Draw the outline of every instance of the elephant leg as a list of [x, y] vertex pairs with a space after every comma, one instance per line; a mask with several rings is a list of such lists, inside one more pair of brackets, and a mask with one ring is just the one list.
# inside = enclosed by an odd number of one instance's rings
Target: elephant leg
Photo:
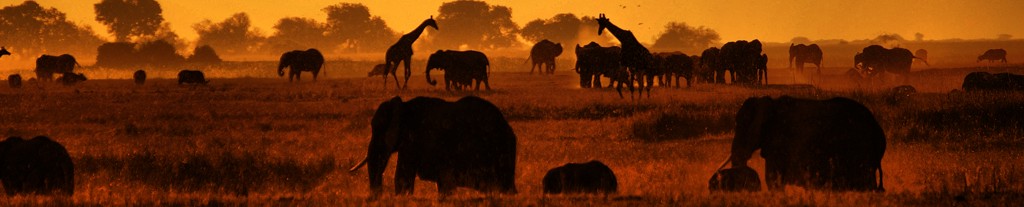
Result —
[[767, 160], [766, 158], [765, 163], [765, 182], [769, 190], [774, 191], [781, 191], [783, 188], [783, 176], [784, 172], [782, 172], [783, 167], [780, 162]]
[[395, 191], [396, 195], [410, 195], [414, 192], [416, 172], [417, 163], [415, 163], [415, 157], [407, 156], [403, 156], [403, 153], [398, 153], [398, 161], [396, 167], [394, 182], [395, 186]]
[[451, 169], [441, 169], [439, 173], [437, 182], [438, 193], [442, 199], [443, 198], [452, 195], [457, 186], [456, 183], [455, 172]]
[[402, 61], [404, 63], [405, 75], [404, 77], [405, 79], [403, 86], [400, 88], [405, 89], [406, 89], [408, 85], [408, 80], [410, 79], [411, 73], [411, 56], [407, 57]]
[[312, 72], [313, 81], [315, 82], [317, 79], [319, 72], [320, 71], [314, 71], [316, 70], [310, 72]]

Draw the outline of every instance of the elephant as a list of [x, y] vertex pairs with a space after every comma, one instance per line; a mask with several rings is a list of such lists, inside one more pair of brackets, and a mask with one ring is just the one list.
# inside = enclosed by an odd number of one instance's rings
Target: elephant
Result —
[[731, 75], [731, 82], [746, 85], [753, 85], [757, 80], [757, 70], [755, 65], [762, 52], [762, 45], [759, 40], [755, 39], [749, 42], [742, 40], [726, 43], [722, 48], [720, 53], [721, 59], [719, 60], [721, 65], [716, 72], [716, 82], [720, 83], [724, 83], [725, 70], [729, 70]]
[[81, 67], [73, 56], [68, 54], [62, 54], [64, 55], [57, 56], [43, 55], [36, 59], [36, 65], [35, 72], [38, 79], [43, 80], [53, 80], [53, 73], [60, 73], [62, 74], [73, 73], [76, 66]]
[[379, 76], [383, 76], [386, 75], [387, 71], [387, 65], [385, 64], [378, 64], [373, 67], [373, 69], [369, 72], [367, 77]]
[[568, 163], [562, 166], [549, 170], [543, 178], [543, 190], [545, 194], [574, 194], [578, 193], [591, 194], [600, 193], [607, 194], [616, 193], [618, 186], [617, 179], [613, 171], [603, 163], [595, 160], [585, 163]]
[[[720, 55], [721, 49], [714, 47], [710, 47], [712, 48], [705, 49], [702, 53], [699, 67], [701, 72], [698, 72], [698, 76], [706, 83], [716, 83], [718, 78], [715, 76], [718, 70], [719, 71], [721, 67], [720, 60]], [[724, 82], [724, 77], [722, 79]]]
[[11, 74], [13, 75], [9, 75], [7, 81], [8, 79], [9, 86], [12, 88], [21, 88], [22, 86], [22, 77], [18, 74]]
[[798, 72], [803, 73], [804, 63], [813, 63], [817, 68], [817, 72], [819, 76], [821, 73], [821, 64], [823, 57], [823, 52], [817, 44], [804, 45], [804, 44], [793, 45], [792, 42], [789, 51], [789, 67], [787, 68], [792, 68], [795, 61]]
[[13, 54], [11, 53], [4, 47], [0, 47], [0, 57], [4, 57], [2, 56], [7, 55], [9, 56]]
[[965, 76], [962, 86], [963, 90], [968, 92], [979, 91], [1024, 91], [1024, 75], [1020, 75], [1008, 73], [1003, 73], [993, 74], [986, 72], [973, 72]]
[[1003, 49], [989, 49], [984, 53], [977, 58], [977, 62], [980, 62], [984, 60], [989, 60], [990, 63], [996, 61], [1000, 61], [1003, 63], [1007, 63], [1006, 54], [1007, 54], [1005, 50]]
[[8, 196], [30, 194], [59, 195], [71, 196], [74, 192], [74, 164], [67, 151], [60, 143], [56, 142], [45, 136], [37, 136], [30, 140], [25, 140], [20, 137], [10, 137], [0, 143], [0, 181], [3, 185], [5, 191]]
[[206, 85], [209, 81], [205, 79], [205, 75], [202, 71], [194, 70], [181, 70], [178, 74], [178, 85], [184, 84], [197, 85]]
[[405, 102], [399, 97], [395, 97], [379, 105], [371, 121], [372, 135], [368, 147], [366, 158], [349, 171], [356, 171], [364, 165], [368, 165], [369, 183], [373, 197], [377, 197], [382, 192], [383, 174], [390, 158], [393, 153], [398, 153], [394, 182], [396, 194], [413, 194], [415, 177], [428, 181], [436, 182], [439, 194], [443, 196], [450, 195], [456, 187], [467, 187], [486, 193], [516, 194], [515, 178], [517, 139], [514, 132], [499, 108], [486, 100], [473, 96], [467, 96], [455, 102], [448, 102], [439, 98], [417, 97]]
[[919, 49], [914, 52], [914, 56], [920, 59], [922, 63], [923, 62], [927, 62], [928, 58], [928, 51], [924, 49]]
[[[316, 49], [312, 49], [304, 50], [306, 51], [296, 50], [282, 54], [279, 62], [278, 71], [279, 76], [283, 77], [285, 74], [283, 70], [286, 66], [290, 69], [288, 74], [290, 83], [294, 77], [295, 82], [300, 80], [301, 72], [305, 71], [312, 72], [313, 80], [316, 81], [318, 74], [322, 70], [324, 63], [324, 56]], [[323, 70], [323, 73], [326, 77], [326, 70]]]
[[873, 77], [881, 72], [887, 72], [900, 75], [904, 83], [908, 82], [911, 67], [915, 58], [922, 60], [927, 66], [927, 61], [916, 57], [907, 49], [903, 48], [899, 48], [887, 49], [878, 45], [872, 45], [865, 48], [854, 56], [854, 67], [866, 72], [866, 77]]
[[760, 54], [762, 55], [758, 57], [757, 56], [755, 60], [754, 67], [756, 71], [756, 84], [759, 84], [768, 85], [767, 72], [767, 68], [768, 58], [767, 54]]
[[147, 78], [147, 75], [145, 71], [140, 69], [140, 70], [135, 71], [133, 75], [133, 78], [136, 85], [144, 85], [145, 82]]
[[476, 80], [476, 90], [479, 90], [482, 81], [485, 86], [486, 90], [491, 90], [488, 79], [489, 71], [489, 61], [487, 57], [484, 53], [476, 51], [464, 51], [440, 50], [430, 55], [427, 63], [426, 74], [427, 81], [431, 86], [436, 85], [436, 81], [432, 80], [429, 73], [433, 69], [445, 70], [445, 90], [451, 90], [454, 84], [454, 89], [460, 89], [464, 86], [468, 87], [472, 86], [473, 81]]
[[68, 86], [74, 85], [80, 82], [86, 81], [88, 79], [83, 75], [85, 74], [80, 73], [74, 74], [76, 73], [65, 73], [60, 77], [56, 80], [62, 84]]
[[632, 89], [633, 88], [631, 74], [625, 67], [621, 65], [621, 48], [616, 46], [608, 47], [602, 47], [595, 42], [590, 42], [585, 46], [581, 47], [577, 44], [576, 48], [577, 62], [574, 69], [580, 76], [581, 87], [586, 88], [592, 87], [597, 88], [602, 87], [601, 80], [602, 75], [610, 79], [609, 88], [618, 85], [617, 90], [621, 98], [624, 97], [621, 91], [622, 86], [625, 85]]
[[[530, 73], [533, 74], [534, 69], [537, 68], [539, 73], [545, 73], [545, 68], [547, 74], [553, 74], [556, 68], [556, 63], [555, 58], [559, 56], [563, 51], [561, 43], [554, 43], [546, 39], [544, 39], [537, 43], [532, 47], [530, 55], [527, 61], [532, 60], [531, 70]], [[546, 67], [541, 67], [542, 65], [546, 65]]]
[[654, 57], [656, 70], [661, 70], [663, 77], [661, 81], [663, 85], [671, 86], [674, 78], [676, 83], [676, 87], [679, 87], [680, 83], [679, 77], [685, 78], [687, 81], [687, 87], [691, 86], [694, 80], [693, 76], [694, 70], [694, 64], [691, 57], [681, 52], [672, 52], [668, 53], [658, 53], [652, 54]]
[[765, 181], [769, 189], [775, 191], [781, 190], [784, 185], [795, 185], [810, 189], [819, 189], [841, 191], [884, 191], [881, 163], [886, 147], [886, 136], [870, 110], [858, 102], [845, 98], [835, 98], [824, 100], [812, 100], [795, 98], [784, 96], [774, 99], [768, 96], [747, 98], [736, 115], [735, 136], [732, 143], [730, 156], [719, 169], [731, 162], [732, 169], [746, 167], [754, 151], [760, 150], [765, 163]]
[[712, 191], [761, 191], [761, 181], [756, 171], [747, 166], [740, 166], [727, 169], [722, 169], [713, 174], [709, 182], [709, 189]]

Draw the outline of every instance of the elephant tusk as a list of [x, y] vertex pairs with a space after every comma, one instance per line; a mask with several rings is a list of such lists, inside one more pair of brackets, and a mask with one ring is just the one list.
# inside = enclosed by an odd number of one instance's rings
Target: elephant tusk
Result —
[[361, 162], [355, 166], [349, 169], [349, 172], [353, 172], [359, 169], [367, 163], [369, 157], [367, 155]]
[[716, 174], [726, 166], [726, 164], [728, 164], [731, 158], [731, 155], [725, 159], [719, 166], [715, 171]]

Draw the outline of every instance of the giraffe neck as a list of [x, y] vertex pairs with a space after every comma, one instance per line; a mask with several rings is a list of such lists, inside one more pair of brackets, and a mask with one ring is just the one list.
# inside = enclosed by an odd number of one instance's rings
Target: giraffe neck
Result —
[[623, 46], [625, 46], [631, 44], [635, 45], [639, 45], [639, 43], [631, 32], [627, 30], [623, 30], [610, 22], [606, 25], [606, 29], [614, 36], [618, 39]]
[[410, 45], [417, 40], [424, 30], [428, 25], [427, 22], [423, 22], [415, 29], [402, 37], [401, 40], [403, 42], [410, 44]]

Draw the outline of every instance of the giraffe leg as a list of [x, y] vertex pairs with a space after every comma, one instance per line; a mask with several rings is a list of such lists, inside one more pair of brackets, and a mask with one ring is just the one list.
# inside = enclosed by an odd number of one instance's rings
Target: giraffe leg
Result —
[[408, 81], [411, 75], [411, 56], [407, 57], [406, 57], [404, 61], [405, 71], [405, 80], [402, 89], [407, 89], [408, 83]]

